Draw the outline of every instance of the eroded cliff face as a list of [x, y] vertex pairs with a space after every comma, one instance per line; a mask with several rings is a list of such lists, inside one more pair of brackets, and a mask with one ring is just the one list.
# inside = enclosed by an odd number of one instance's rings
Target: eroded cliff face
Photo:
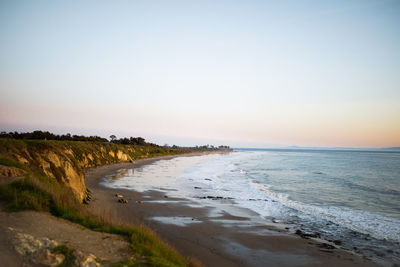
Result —
[[107, 164], [128, 161], [133, 161], [131, 157], [136, 150], [131, 146], [121, 147], [111, 144], [104, 145], [96, 143], [66, 142], [54, 142], [44, 143], [10, 141], [12, 144], [5, 144], [0, 150], [0, 156], [13, 160], [19, 164], [21, 168], [9, 166], [2, 166], [0, 176], [15, 176], [22, 175], [26, 170], [35, 172], [45, 176], [57, 179], [57, 181], [71, 188], [72, 192], [79, 201], [83, 201], [87, 196], [87, 192], [84, 179], [84, 169]]

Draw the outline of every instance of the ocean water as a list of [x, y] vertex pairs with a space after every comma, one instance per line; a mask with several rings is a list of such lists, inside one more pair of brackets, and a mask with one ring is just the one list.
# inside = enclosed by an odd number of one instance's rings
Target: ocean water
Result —
[[380, 260], [385, 264], [400, 263], [400, 152], [368, 151], [309, 150], [267, 150], [241, 150], [227, 154], [181, 158], [159, 161], [130, 172], [121, 178], [112, 180], [108, 186], [144, 191], [149, 190], [173, 190], [170, 194], [182, 197], [183, 196], [208, 205], [215, 203], [215, 199], [228, 199], [232, 201], [231, 205], [249, 209], [257, 213], [259, 217], [267, 222], [277, 222], [287, 226], [293, 232], [298, 229], [307, 233], [319, 233], [323, 240], [340, 240], [343, 248]]

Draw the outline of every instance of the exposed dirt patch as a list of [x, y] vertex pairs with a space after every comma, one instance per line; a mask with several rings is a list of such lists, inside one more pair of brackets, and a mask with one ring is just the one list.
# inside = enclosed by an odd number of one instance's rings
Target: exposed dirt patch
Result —
[[44, 266], [43, 263], [36, 263], [20, 253], [17, 252], [15, 244], [21, 241], [19, 237], [31, 240], [32, 244], [40, 242], [44, 240], [51, 240], [57, 242], [58, 245], [63, 245], [84, 255], [94, 255], [101, 265], [107, 266], [111, 263], [119, 262], [130, 258], [133, 254], [129, 247], [129, 243], [121, 236], [105, 233], [96, 232], [86, 229], [79, 225], [52, 216], [46, 213], [27, 211], [8, 213], [0, 210], [0, 253], [4, 266], [21, 266], [26, 263], [29, 266]]

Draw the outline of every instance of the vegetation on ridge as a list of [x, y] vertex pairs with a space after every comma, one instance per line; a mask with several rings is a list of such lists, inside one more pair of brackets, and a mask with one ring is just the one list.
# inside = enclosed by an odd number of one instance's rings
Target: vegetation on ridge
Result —
[[[94, 136], [72, 135], [70, 133], [59, 135], [54, 134], [47, 131], [41, 131], [37, 130], [32, 132], [20, 133], [16, 131], [14, 132], [8, 132], [8, 133], [4, 131], [0, 132], [0, 138], [20, 139], [31, 140], [45, 140], [68, 141], [97, 142], [101, 142], [105, 143], [109, 142], [117, 144], [129, 145], [146, 146], [157, 147], [162, 148], [158, 145], [153, 143], [146, 142], [144, 138], [140, 137], [134, 137], [126, 138], [126, 137], [118, 139], [114, 134], [110, 136], [110, 141], [104, 137]], [[172, 149], [197, 150], [207, 150], [230, 149], [230, 146], [219, 145], [221, 146], [206, 145], [191, 147], [179, 147], [175, 145], [171, 147], [167, 145], [161, 147], [166, 150]]]

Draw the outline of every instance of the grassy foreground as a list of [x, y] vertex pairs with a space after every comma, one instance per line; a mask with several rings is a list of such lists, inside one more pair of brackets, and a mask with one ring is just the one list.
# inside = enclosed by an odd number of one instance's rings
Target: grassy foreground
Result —
[[[119, 225], [109, 218], [93, 216], [82, 203], [73, 197], [71, 189], [63, 183], [62, 179], [57, 179], [58, 174], [54, 171], [54, 177], [47, 177], [40, 167], [35, 165], [35, 161], [23, 164], [17, 159], [27, 151], [32, 155], [32, 151], [39, 153], [49, 150], [55, 151], [59, 150], [72, 149], [76, 157], [77, 164], [86, 158], [79, 159], [79, 155], [96, 154], [100, 147], [109, 146], [115, 153], [119, 150], [129, 151], [124, 145], [68, 141], [48, 141], [16, 140], [0, 139], [0, 165], [19, 169], [24, 172], [23, 179], [0, 186], [0, 198], [7, 203], [5, 208], [9, 211], [32, 210], [48, 212], [55, 216], [77, 223], [91, 230], [121, 235], [125, 237], [130, 241], [132, 252], [137, 260], [122, 262], [116, 266], [196, 266], [201, 265], [194, 259], [185, 259], [153, 233], [149, 228]], [[130, 148], [132, 158], [145, 157], [152, 157], [146, 147]], [[99, 165], [106, 163], [118, 162], [118, 158], [112, 157], [111, 153], [103, 153], [107, 158], [101, 160], [97, 158]], [[164, 151], [159, 146], [153, 155], [171, 154], [175, 151]], [[51, 166], [49, 168], [57, 169], [61, 173], [63, 168]], [[94, 160], [91, 164], [97, 165], [95, 155]]]

